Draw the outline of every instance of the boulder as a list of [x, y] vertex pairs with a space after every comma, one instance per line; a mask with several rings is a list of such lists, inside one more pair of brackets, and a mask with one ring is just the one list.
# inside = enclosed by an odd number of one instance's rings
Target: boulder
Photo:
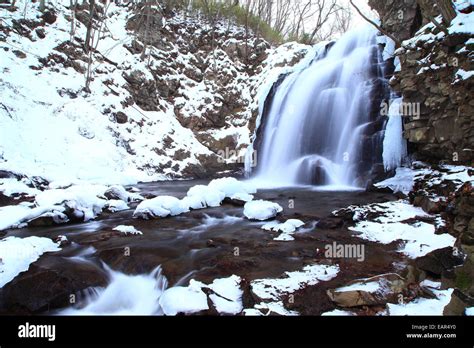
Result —
[[361, 280], [356, 280], [340, 288], [327, 290], [327, 294], [332, 301], [338, 306], [346, 308], [365, 306], [383, 305], [389, 302], [394, 303], [398, 302], [398, 296], [403, 293], [403, 292], [406, 287], [406, 280], [397, 274], [392, 273]]
[[447, 247], [448, 248], [439, 249], [435, 250], [428, 254], [422, 257], [416, 259], [415, 263], [417, 268], [429, 273], [437, 276], [441, 276], [445, 271], [452, 269], [456, 266], [463, 264], [463, 257], [460, 253], [456, 254], [453, 248]]

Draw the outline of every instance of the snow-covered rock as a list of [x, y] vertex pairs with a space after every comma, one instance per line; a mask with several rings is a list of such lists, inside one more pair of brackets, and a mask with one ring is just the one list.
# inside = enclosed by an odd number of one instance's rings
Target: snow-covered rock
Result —
[[277, 237], [273, 240], [280, 241], [290, 241], [294, 240], [293, 234], [296, 230], [304, 225], [303, 221], [295, 219], [290, 219], [283, 223], [280, 223], [276, 221], [272, 221], [262, 226], [262, 229], [269, 231], [276, 231], [283, 232]]
[[54, 252], [60, 250], [59, 246], [50, 239], [41, 237], [32, 236], [25, 238], [10, 237], [0, 240], [0, 288], [15, 278], [20, 273], [29, 269], [29, 265], [39, 259], [41, 255], [47, 252]]
[[186, 314], [190, 314], [210, 309], [209, 308], [206, 295], [202, 290], [203, 284], [195, 281], [191, 280], [189, 287], [173, 287], [166, 290], [159, 299], [159, 304], [165, 315], [172, 316], [176, 315], [180, 313]]
[[135, 235], [142, 235], [143, 233], [135, 228], [134, 226], [122, 225], [116, 226], [118, 227], [113, 228], [113, 231], [117, 231], [122, 233], [126, 235], [128, 234]]
[[160, 196], [149, 200], [146, 200], [139, 204], [135, 211], [133, 215], [136, 218], [148, 219], [161, 217], [162, 218], [170, 216], [176, 216], [189, 211], [189, 206], [186, 206], [185, 202], [175, 197], [169, 196]]
[[258, 200], [256, 201], [252, 201], [245, 204], [244, 209], [244, 214], [248, 219], [264, 221], [273, 218], [278, 214], [284, 210], [279, 204], [267, 201]]

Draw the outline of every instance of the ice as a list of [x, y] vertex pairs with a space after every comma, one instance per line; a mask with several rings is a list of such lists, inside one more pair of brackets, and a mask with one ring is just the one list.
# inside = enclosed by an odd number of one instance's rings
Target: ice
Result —
[[398, 98], [393, 100], [390, 106], [387, 125], [384, 133], [383, 150], [383, 161], [385, 169], [389, 171], [398, 167], [401, 165], [403, 160], [407, 154], [407, 146], [406, 141], [403, 137], [402, 117], [400, 114], [400, 106], [402, 102], [402, 98]]

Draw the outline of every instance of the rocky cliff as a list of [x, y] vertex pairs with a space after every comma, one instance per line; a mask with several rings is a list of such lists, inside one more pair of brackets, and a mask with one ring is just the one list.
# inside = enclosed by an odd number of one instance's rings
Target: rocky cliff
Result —
[[[441, 27], [431, 22], [432, 15], [418, 5], [420, 1], [413, 0], [395, 1], [370, 0], [369, 4], [380, 14], [382, 27], [403, 43], [396, 51], [394, 59], [397, 68], [390, 82], [393, 89], [404, 97], [404, 132], [412, 156], [430, 163], [432, 167], [442, 171], [437, 165], [441, 162], [473, 166], [474, 154], [474, 103], [472, 99], [474, 82], [474, 48], [473, 29], [471, 24], [474, 7], [470, 2], [454, 1], [457, 15], [449, 26]], [[472, 182], [467, 176], [467, 182], [461, 187], [455, 187], [447, 180], [441, 179], [439, 172], [435, 177], [431, 174], [419, 176], [410, 194], [411, 202], [429, 213], [440, 213], [448, 222], [446, 228], [448, 232], [457, 238], [455, 251], [448, 249], [417, 260], [416, 267], [423, 274], [433, 274], [441, 278], [444, 288], [452, 287], [457, 288], [444, 312], [448, 315], [462, 315], [465, 308], [474, 304], [474, 276], [473, 272], [474, 254], [474, 204]], [[445, 261], [460, 254], [465, 263], [461, 266]], [[459, 173], [463, 168], [452, 166], [452, 170]], [[439, 24], [444, 20], [439, 16], [436, 19]], [[470, 177], [473, 170], [468, 170]], [[436, 12], [436, 6], [431, 9]]]
[[[405, 136], [409, 143], [410, 152], [418, 159], [434, 163], [441, 161], [456, 164], [472, 164], [474, 159], [474, 103], [471, 97], [473, 92], [474, 74], [473, 52], [474, 46], [472, 28], [469, 24], [468, 16], [474, 8], [469, 2], [455, 2], [457, 16], [445, 30], [428, 20], [432, 14], [421, 8], [416, 0], [392, 1], [369, 0], [369, 5], [380, 14], [382, 26], [403, 43], [395, 53], [395, 59], [401, 63], [391, 81], [392, 88], [404, 97]], [[437, 17], [438, 24], [442, 22], [442, 17]]]
[[[228, 20], [220, 20], [212, 23], [201, 13], [152, 8], [149, 22], [141, 9], [126, 3], [110, 3], [107, 8], [98, 2], [92, 18], [94, 43], [90, 55], [85, 51], [85, 40], [91, 17], [87, 4], [78, 4], [76, 8], [69, 8], [69, 2], [49, 2], [45, 11], [41, 12], [38, 4], [19, 0], [12, 5], [9, 1], [0, 5], [0, 47], [2, 51], [0, 86], [2, 97], [0, 108], [0, 169], [30, 176], [40, 176], [50, 181], [86, 180], [121, 183], [176, 178], [204, 177], [225, 171], [237, 171], [244, 166], [240, 158], [249, 143], [258, 111], [257, 90], [273, 72], [298, 62], [309, 49], [306, 45], [290, 44], [276, 49], [263, 39]], [[85, 81], [89, 73], [91, 78], [87, 89]]]

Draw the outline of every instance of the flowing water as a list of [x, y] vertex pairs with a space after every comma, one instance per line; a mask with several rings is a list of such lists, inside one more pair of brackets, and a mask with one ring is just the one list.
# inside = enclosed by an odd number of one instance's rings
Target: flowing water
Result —
[[382, 78], [383, 65], [377, 45], [375, 29], [366, 28], [346, 34], [326, 52], [322, 52], [307, 68], [292, 74], [285, 79], [275, 94], [265, 119], [262, 144], [259, 149], [259, 163], [255, 175], [257, 181], [271, 182], [274, 186], [313, 185], [330, 185], [342, 187], [348, 187], [360, 185], [359, 177], [364, 148], [363, 143], [368, 131], [374, 120], [371, 111], [371, 96], [377, 86], [376, 81]]

